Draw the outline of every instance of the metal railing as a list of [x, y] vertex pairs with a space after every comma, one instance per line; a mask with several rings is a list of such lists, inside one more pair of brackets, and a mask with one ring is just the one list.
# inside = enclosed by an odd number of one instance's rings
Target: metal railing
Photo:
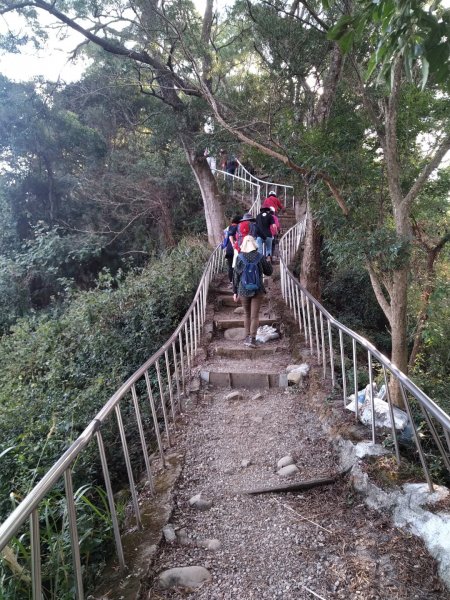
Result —
[[267, 197], [270, 191], [274, 191], [276, 194], [284, 199], [284, 206], [287, 208], [290, 199], [292, 208], [295, 206], [295, 202], [294, 187], [290, 185], [279, 184], [277, 183], [265, 181], [254, 176], [237, 160], [238, 166], [236, 173], [239, 177], [245, 181], [248, 181], [259, 184], [261, 188], [261, 192]]
[[252, 201], [250, 211], [255, 216], [259, 213], [263, 197], [263, 195], [267, 198], [269, 191], [273, 191], [279, 196], [283, 198], [285, 207], [288, 207], [289, 200], [294, 209], [295, 204], [294, 187], [289, 185], [279, 184], [265, 181], [258, 178], [253, 175], [237, 160], [238, 166], [234, 174], [228, 172], [220, 169], [214, 169], [213, 172], [223, 178], [226, 184], [231, 191], [236, 191], [236, 187], [241, 192], [243, 196], [249, 192]]
[[215, 169], [214, 173], [219, 175], [224, 180], [230, 191], [236, 192], [236, 191], [240, 192], [243, 200], [244, 196], [249, 199], [250, 206], [249, 211], [255, 218], [259, 212], [261, 205], [261, 185], [257, 182], [253, 181], [249, 178], [245, 179], [236, 174], [232, 174], [219, 169]]
[[[346, 363], [350, 361], [353, 378], [353, 389], [355, 396], [355, 418], [358, 419], [358, 351], [363, 350], [367, 358], [367, 366], [369, 378], [369, 390], [372, 418], [371, 422], [372, 442], [376, 443], [375, 412], [374, 375], [378, 369], [385, 386], [392, 430], [392, 436], [397, 460], [400, 464], [399, 441], [395, 425], [393, 404], [388, 383], [388, 375], [397, 381], [412, 430], [412, 434], [430, 492], [434, 489], [429, 469], [419, 433], [415, 424], [412, 412], [411, 397], [417, 402], [432, 437], [447, 469], [450, 474], [450, 417], [386, 357], [382, 354], [367, 340], [339, 322], [310, 294], [301, 285], [288, 268], [304, 239], [306, 220], [303, 220], [287, 231], [280, 242], [280, 278], [283, 298], [292, 311], [311, 353], [323, 369], [323, 378], [330, 378], [334, 388], [340, 374], [344, 406], [347, 404], [347, 368]], [[346, 340], [351, 340], [350, 358], [345, 344]]]
[[[0, 526], [0, 553], [9, 544], [28, 520], [30, 529], [32, 600], [43, 600], [42, 582], [39, 504], [63, 479], [64, 483], [70, 537], [74, 578], [75, 597], [79, 600], [84, 598], [83, 583], [76, 510], [72, 480], [72, 468], [75, 461], [90, 444], [97, 444], [110, 513], [117, 556], [121, 569], [126, 566], [115, 503], [102, 433], [102, 426], [108, 421], [115, 418], [119, 433], [137, 528], [142, 528], [142, 523], [136, 484], [122, 418], [121, 405], [130, 406], [130, 399], [137, 426], [146, 476], [150, 490], [154, 493], [153, 479], [148, 450], [149, 444], [145, 437], [142, 413], [143, 403], [147, 403], [146, 411], [150, 414], [162, 465], [165, 466], [163, 439], [160, 430], [160, 420], [163, 425], [163, 433], [167, 447], [171, 446], [171, 432], [175, 427], [176, 414], [182, 409], [182, 395], [200, 339], [201, 332], [206, 316], [207, 295], [211, 280], [223, 267], [223, 254], [219, 245], [210, 256], [193, 300], [186, 314], [167, 342], [132, 375], [112, 396], [76, 440], [36, 485], [25, 498]], [[145, 388], [145, 395], [137, 391]]]

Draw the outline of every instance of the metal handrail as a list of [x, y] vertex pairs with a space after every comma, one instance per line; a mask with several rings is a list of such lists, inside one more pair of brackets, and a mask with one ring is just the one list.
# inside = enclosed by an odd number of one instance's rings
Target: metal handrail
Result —
[[290, 185], [280, 184], [273, 182], [268, 182], [261, 179], [253, 175], [243, 166], [241, 162], [237, 158], [238, 167], [237, 171], [239, 175], [243, 179], [249, 179], [249, 180], [259, 184], [265, 191], [265, 195], [267, 196], [269, 192], [269, 188], [277, 193], [279, 188], [283, 190], [284, 198], [285, 202], [285, 206], [287, 206], [288, 194], [288, 190], [290, 190], [292, 194], [292, 207], [296, 206], [295, 205], [294, 187]]
[[247, 191], [247, 185], [250, 189], [252, 204], [248, 210], [252, 215], [256, 217], [260, 210], [261, 204], [261, 186], [258, 181], [254, 181], [250, 178], [243, 178], [239, 175], [234, 174], [218, 169], [214, 169], [214, 174], [222, 175], [224, 180], [231, 183], [234, 190], [234, 184], [237, 180], [243, 187], [242, 192]]
[[[345, 366], [344, 334], [352, 340], [352, 360], [354, 380], [355, 408], [355, 418], [358, 419], [358, 385], [356, 344], [365, 349], [368, 357], [369, 379], [369, 391], [372, 410], [372, 442], [376, 443], [373, 379], [373, 358], [382, 366], [392, 426], [392, 432], [397, 460], [400, 463], [399, 444], [395, 427], [392, 402], [387, 379], [387, 371], [398, 382], [411, 426], [414, 439], [420, 458], [422, 466], [430, 491], [434, 489], [421, 442], [413, 419], [408, 393], [419, 403], [432, 436], [450, 474], [450, 416], [443, 410], [370, 342], [335, 319], [300, 283], [294, 276], [288, 267], [304, 239], [306, 228], [306, 218], [287, 231], [280, 241], [280, 271], [282, 294], [285, 301], [292, 310], [306, 341], [310, 345], [311, 356], [315, 354], [319, 364], [323, 365], [323, 377], [326, 378], [329, 370], [333, 387], [336, 383], [335, 355], [333, 346], [332, 327], [339, 332], [339, 348], [344, 406], [347, 401], [347, 378]], [[446, 450], [432, 421], [431, 416], [441, 426], [447, 446]]]

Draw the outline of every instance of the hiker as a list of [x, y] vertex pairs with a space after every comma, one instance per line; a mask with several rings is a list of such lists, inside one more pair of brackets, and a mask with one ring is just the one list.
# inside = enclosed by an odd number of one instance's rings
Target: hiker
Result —
[[231, 154], [227, 161], [226, 166], [226, 170], [228, 174], [234, 175], [238, 165], [237, 162], [236, 158], [232, 155]]
[[271, 275], [273, 271], [272, 266], [258, 251], [258, 247], [255, 238], [248, 234], [244, 239], [241, 246], [241, 253], [238, 255], [233, 275], [234, 293], [233, 299], [237, 303], [240, 297], [244, 311], [244, 320], [245, 336], [244, 345], [252, 348], [256, 348], [256, 334], [259, 323], [259, 312], [262, 301], [266, 292], [263, 281], [263, 275]]
[[267, 198], [263, 201], [262, 207], [267, 208], [271, 208], [272, 206], [275, 210], [275, 212], [280, 212], [284, 208], [281, 202], [278, 198], [275, 191], [270, 191]]
[[215, 157], [210, 155], [209, 150], [207, 147], [204, 152], [204, 155], [212, 173], [214, 176], [216, 169], [216, 159]]
[[270, 208], [261, 207], [260, 212], [256, 218], [256, 232], [257, 236], [256, 239], [258, 246], [258, 251], [271, 261], [272, 251], [272, 239], [273, 241], [272, 227], [275, 223], [273, 214]]
[[235, 244], [238, 225], [242, 217], [241, 215], [236, 215], [232, 217], [230, 225], [224, 230], [224, 235], [222, 243], [222, 247], [225, 251], [225, 258], [227, 262], [228, 266], [228, 276], [231, 286], [233, 282], [233, 266], [235, 250], [234, 249], [234, 244]]
[[241, 247], [243, 240], [245, 236], [250, 235], [256, 238], [256, 226], [255, 219], [251, 213], [245, 213], [241, 219], [238, 225], [234, 246], [234, 248], [238, 253], [241, 251]]
[[279, 238], [281, 233], [281, 229], [280, 222], [277, 216], [273, 207], [270, 208], [274, 220], [274, 224], [270, 225], [270, 229], [272, 234], [272, 251], [271, 255], [273, 261], [273, 258], [276, 254], [276, 248], [279, 243]]
[[225, 149], [220, 149], [219, 154], [219, 169], [223, 171], [226, 171], [228, 157], [227, 156], [227, 151], [226, 153]]

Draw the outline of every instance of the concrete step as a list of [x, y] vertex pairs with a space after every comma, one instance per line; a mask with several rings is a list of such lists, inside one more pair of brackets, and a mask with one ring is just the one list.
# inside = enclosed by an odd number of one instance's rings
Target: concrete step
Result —
[[200, 376], [201, 380], [210, 385], [217, 387], [256, 389], [279, 388], [284, 388], [288, 386], [287, 373], [275, 373], [248, 371], [218, 371], [205, 369], [200, 372]]
[[211, 347], [211, 353], [216, 356], [234, 359], [241, 359], [239, 358], [254, 360], [263, 357], [269, 356], [286, 351], [286, 348], [281, 344], [278, 345], [262, 344], [255, 348], [243, 347], [241, 342], [237, 342], [238, 345], [234, 346], [226, 345], [220, 343], [213, 347]]
[[225, 306], [234, 307], [240, 306], [240, 303], [235, 303], [232, 295], [219, 295], [216, 297], [216, 301], [217, 307]]
[[225, 296], [232, 297], [233, 295], [233, 289], [227, 285], [221, 285], [219, 286], [211, 286], [210, 288], [210, 292], [212, 292], [220, 296]]
[[[223, 330], [233, 328], [240, 328], [244, 326], [244, 322], [243, 318], [238, 315], [234, 317], [219, 317], [214, 320], [215, 328], [218, 330]], [[261, 317], [259, 320], [259, 326], [268, 325], [273, 325], [280, 322], [280, 317], [276, 315], [270, 315], [272, 316]]]

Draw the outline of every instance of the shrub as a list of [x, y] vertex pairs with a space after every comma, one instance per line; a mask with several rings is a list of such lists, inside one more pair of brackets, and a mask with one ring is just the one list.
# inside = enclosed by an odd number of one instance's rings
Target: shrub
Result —
[[[79, 434], [121, 383], [128, 377], [165, 342], [189, 307], [210, 250], [194, 239], [189, 239], [142, 270], [122, 278], [103, 273], [95, 290], [79, 293], [57, 314], [23, 318], [16, 323], [11, 334], [0, 339], [0, 453], [2, 464], [0, 479], [0, 521], [11, 509], [11, 498], [18, 502]], [[96, 485], [100, 471], [99, 460], [93, 447], [80, 457], [74, 471], [74, 486]], [[120, 457], [113, 456], [117, 438], [116, 428], [112, 425], [102, 430], [106, 439], [114, 482], [117, 488], [124, 471]], [[91, 555], [96, 553], [104, 541], [98, 535], [98, 548], [89, 550]], [[57, 486], [55, 492], [56, 497], [62, 488]]]

